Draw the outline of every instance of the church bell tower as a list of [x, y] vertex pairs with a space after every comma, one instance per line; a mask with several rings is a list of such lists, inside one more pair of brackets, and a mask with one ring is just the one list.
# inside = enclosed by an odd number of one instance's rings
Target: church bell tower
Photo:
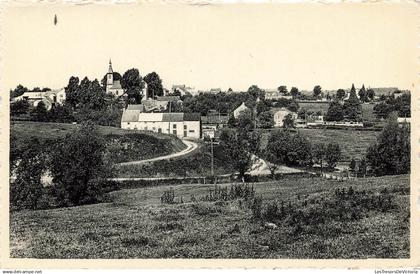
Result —
[[109, 67], [107, 75], [107, 86], [109, 85], [113, 85], [113, 72], [111, 58], [109, 62]]

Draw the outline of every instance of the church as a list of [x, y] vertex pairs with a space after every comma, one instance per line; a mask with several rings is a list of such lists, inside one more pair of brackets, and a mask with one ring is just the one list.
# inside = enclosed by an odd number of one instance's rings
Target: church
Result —
[[107, 78], [106, 83], [106, 93], [108, 94], [112, 94], [117, 97], [123, 95], [124, 91], [121, 85], [121, 76], [118, 72], [113, 72], [111, 59], [109, 62], [109, 66], [106, 78]]

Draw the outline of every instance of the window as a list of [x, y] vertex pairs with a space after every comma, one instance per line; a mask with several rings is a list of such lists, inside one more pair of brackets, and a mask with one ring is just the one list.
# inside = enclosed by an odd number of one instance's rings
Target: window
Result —
[[173, 124], [173, 128], [176, 129], [176, 124]]
[[173, 130], [173, 134], [176, 135], [177, 135], [177, 130], [175, 130], [177, 129]]
[[158, 133], [161, 133], [162, 131], [162, 129], [160, 128], [158, 128]]
[[130, 125], [130, 122], [127, 122], [128, 125]]
[[194, 130], [189, 130], [190, 133], [194, 133], [196, 131]]
[[184, 125], [184, 130], [188, 129], [187, 128], [187, 125]]

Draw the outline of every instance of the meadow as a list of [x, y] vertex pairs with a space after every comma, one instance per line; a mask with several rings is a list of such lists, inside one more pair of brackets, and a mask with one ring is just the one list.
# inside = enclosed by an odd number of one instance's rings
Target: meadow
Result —
[[349, 162], [351, 158], [360, 159], [365, 155], [367, 149], [376, 139], [380, 132], [376, 131], [359, 131], [355, 130], [319, 129], [298, 129], [299, 133], [309, 138], [314, 143], [329, 143], [334, 142], [340, 145], [342, 155], [340, 161], [343, 162]]
[[[10, 221], [10, 241], [11, 257], [16, 258], [353, 258], [409, 258], [409, 175], [372, 178], [362, 178], [343, 182], [311, 177], [286, 177], [281, 180], [254, 184], [255, 196], [252, 201], [241, 198], [227, 199], [208, 199], [215, 187], [211, 185], [184, 185], [148, 187], [122, 190], [111, 192], [107, 203], [47, 210], [11, 212]], [[174, 195], [172, 203], [162, 203], [162, 195], [169, 191]], [[259, 199], [260, 209], [264, 216], [257, 218]]]

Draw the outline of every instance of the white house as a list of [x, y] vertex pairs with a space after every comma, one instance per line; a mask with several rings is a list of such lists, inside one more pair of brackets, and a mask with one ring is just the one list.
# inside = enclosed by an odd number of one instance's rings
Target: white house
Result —
[[298, 116], [297, 113], [291, 111], [285, 108], [282, 108], [274, 110], [273, 118], [274, 116], [274, 126], [277, 127], [282, 127], [284, 118], [289, 114], [291, 114], [293, 120], [296, 120]]
[[250, 109], [245, 105], [244, 101], [242, 104], [233, 111], [234, 117], [235, 119], [238, 118], [241, 112], [247, 109]]
[[192, 138], [197, 139], [201, 138], [201, 115], [198, 113], [145, 113], [138, 109], [131, 108], [123, 111], [121, 123], [121, 128], [135, 130], [143, 130], [175, 135], [180, 138]]
[[292, 100], [293, 98], [294, 97], [290, 95], [286, 95], [279, 93], [280, 92], [276, 89], [264, 89], [265, 95], [265, 99], [268, 100], [278, 100], [282, 98], [285, 99]]
[[37, 106], [39, 102], [43, 102], [47, 110], [50, 110], [54, 104], [63, 104], [66, 99], [66, 95], [65, 90], [66, 89], [62, 88], [60, 89], [43, 91], [35, 92], [28, 91], [19, 96], [12, 99], [12, 102], [14, 102], [22, 100], [26, 100], [30, 103], [35, 107]]

